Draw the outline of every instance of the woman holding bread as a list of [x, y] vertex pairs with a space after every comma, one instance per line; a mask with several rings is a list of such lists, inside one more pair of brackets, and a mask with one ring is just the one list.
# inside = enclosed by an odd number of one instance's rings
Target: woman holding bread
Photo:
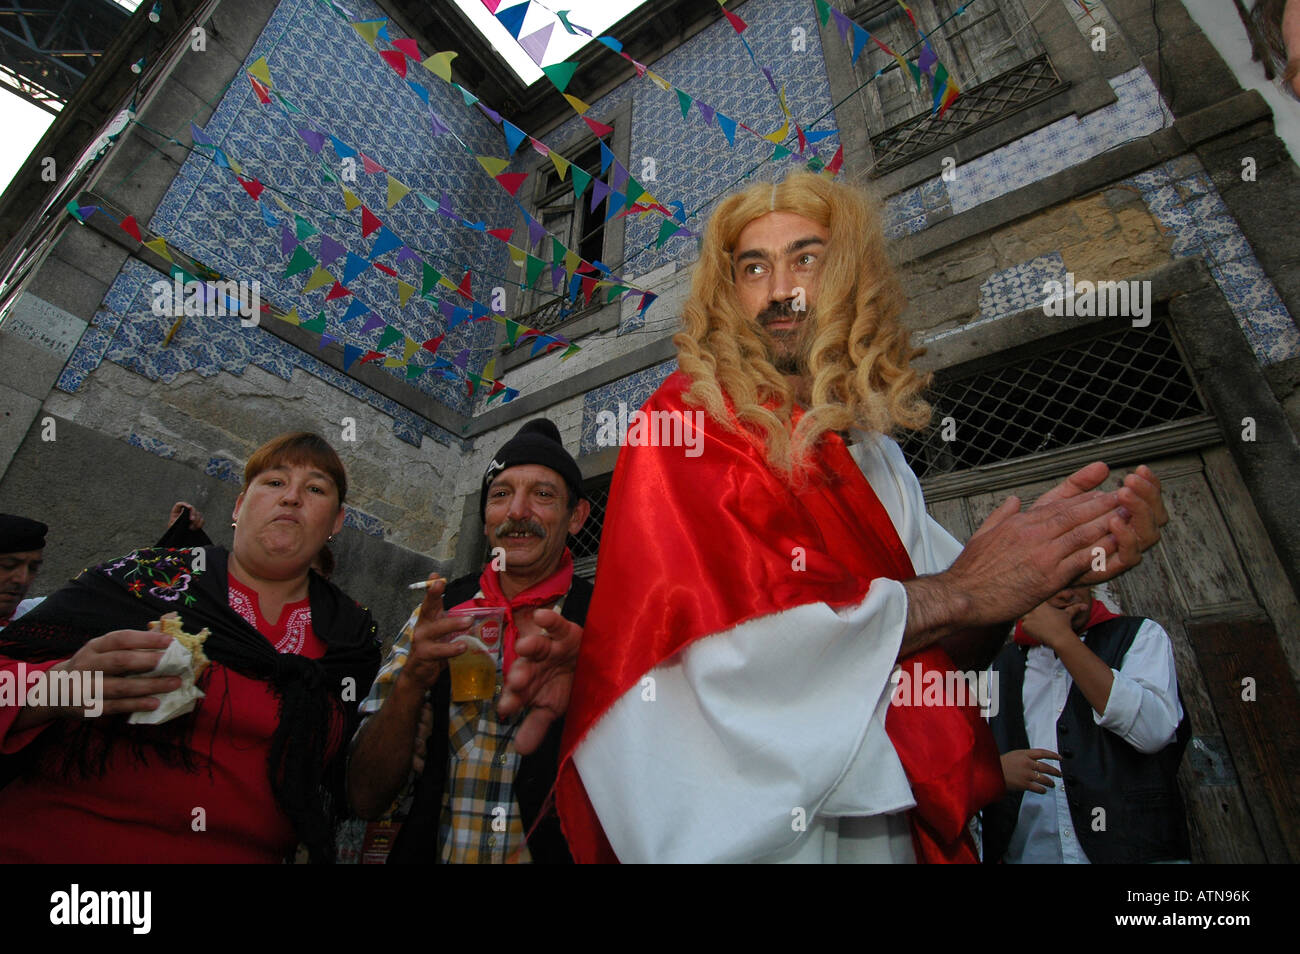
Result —
[[[0, 678], [24, 673], [28, 684], [43, 683], [51, 690], [21, 706], [0, 704], [0, 780], [13, 779], [0, 790], [0, 862], [279, 862], [301, 841], [315, 860], [331, 860], [334, 793], [340, 791], [342, 747], [354, 728], [356, 688], [370, 685], [380, 660], [370, 614], [310, 568], [313, 558], [343, 525], [347, 478], [336, 452], [317, 434], [284, 434], [255, 451], [245, 467], [243, 488], [235, 504], [233, 548], [146, 549], [89, 570], [0, 634]], [[158, 622], [172, 612], [187, 636], [175, 641]]]

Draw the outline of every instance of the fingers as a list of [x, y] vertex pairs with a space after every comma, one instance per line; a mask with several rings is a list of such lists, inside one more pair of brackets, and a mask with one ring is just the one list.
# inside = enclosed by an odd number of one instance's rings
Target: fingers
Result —
[[427, 579], [428, 585], [425, 590], [425, 596], [420, 606], [419, 617], [421, 621], [431, 621], [443, 614], [444, 610], [442, 598], [446, 588], [446, 580], [435, 572], [431, 572]]
[[1103, 462], [1097, 461], [1087, 465], [1068, 477], [1060, 484], [1040, 496], [1034, 503], [1035, 508], [1068, 499], [1085, 492], [1092, 491], [1103, 483], [1109, 474], [1109, 468]]
[[1033, 760], [1050, 759], [1059, 761], [1060, 757], [1058, 754], [1050, 750], [1039, 748], [1025, 750], [1029, 758]]
[[177, 676], [166, 676], [164, 677], [117, 677], [104, 679], [104, 694], [105, 700], [114, 700], [137, 699], [141, 697], [152, 697], [179, 689], [183, 681]]
[[87, 646], [99, 653], [116, 650], [165, 650], [172, 641], [172, 637], [160, 632], [125, 630], [111, 632], [88, 642]]
[[1021, 501], [1018, 497], [1010, 496], [983, 521], [972, 536], [972, 539], [984, 533], [989, 532], [1008, 519], [1020, 512]]
[[515, 747], [520, 755], [529, 755], [540, 746], [557, 715], [549, 709], [535, 708], [525, 718], [516, 733], [514, 741]]

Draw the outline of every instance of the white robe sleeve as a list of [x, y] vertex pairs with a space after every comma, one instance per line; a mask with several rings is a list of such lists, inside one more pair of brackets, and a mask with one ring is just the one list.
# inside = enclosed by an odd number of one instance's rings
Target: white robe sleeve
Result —
[[[902, 811], [914, 805], [906, 776], [884, 729], [890, 682], [907, 617], [906, 589], [898, 581], [876, 579], [861, 604], [836, 611], [823, 602], [800, 606], [697, 640], [682, 653], [653, 670], [598, 721], [575, 752], [574, 761], [612, 848], [623, 862], [748, 861], [800, 854], [798, 846], [834, 819], [867, 817]], [[926, 514], [919, 486], [894, 442], [875, 435], [850, 448], [891, 518], [919, 574], [937, 572], [949, 566], [962, 546]]]

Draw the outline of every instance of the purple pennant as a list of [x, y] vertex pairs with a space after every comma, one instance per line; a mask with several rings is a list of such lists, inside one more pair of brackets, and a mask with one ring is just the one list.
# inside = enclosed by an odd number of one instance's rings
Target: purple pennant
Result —
[[929, 73], [937, 61], [937, 57], [935, 53], [928, 42], [926, 42], [920, 55], [918, 61], [918, 65], [922, 72]]
[[306, 127], [297, 130], [299, 134], [309, 146], [314, 153], [319, 154], [323, 148], [325, 137], [322, 133], [318, 132]]
[[384, 322], [377, 313], [371, 312], [366, 321], [360, 330], [358, 334], [365, 334], [376, 329], [384, 326]]
[[206, 132], [193, 123], [191, 123], [192, 136], [194, 143], [201, 145], [214, 145], [214, 141], [206, 134]]
[[853, 23], [846, 15], [839, 10], [832, 7], [831, 12], [832, 16], [835, 20], [841, 36], [842, 40], [847, 43], [849, 31], [852, 29]]
[[619, 162], [615, 161], [613, 175], [611, 184], [615, 190], [622, 188], [627, 181], [629, 175], [627, 169]]
[[400, 264], [413, 259], [418, 259], [418, 255], [406, 246], [403, 246], [398, 252], [396, 259], [396, 264]]
[[341, 244], [326, 234], [322, 234], [322, 239], [320, 249], [320, 265], [329, 265], [342, 255], [346, 253], [346, 248]]
[[544, 27], [519, 40], [519, 44], [534, 62], [540, 67], [545, 53], [554, 24], [548, 22]]
[[551, 265], [551, 278], [553, 291], [558, 291], [565, 276], [565, 271], [562, 265]]
[[544, 225], [529, 215], [527, 218], [528, 223], [529, 243], [530, 247], [534, 246], [546, 236], [547, 231]]
[[322, 334], [317, 349], [326, 347], [329, 344], [335, 342], [337, 338], [328, 334]]
[[477, 104], [482, 111], [497, 125], [501, 125], [502, 121], [502, 117], [499, 113], [480, 101]]
[[445, 191], [442, 193], [438, 209], [439, 213], [449, 217], [456, 218], [452, 205], [450, 194]]
[[711, 126], [713, 121], [714, 113], [713, 107], [697, 99], [696, 104], [706, 124]]
[[440, 135], [451, 131], [443, 122], [437, 114], [431, 111], [430, 114], [430, 119], [433, 135]]
[[[469, 356], [469, 349], [461, 349], [453, 359], [453, 364], [463, 369], [467, 367]], [[462, 311], [465, 309], [457, 309]]]
[[290, 229], [287, 224], [282, 224], [281, 245], [282, 255], [287, 256], [292, 253], [297, 244], [297, 240], [293, 230]]
[[771, 71], [768, 67], [761, 67], [762, 71], [766, 78], [773, 92], [778, 92], [777, 86], [774, 81]]
[[592, 187], [593, 191], [590, 208], [593, 213], [599, 204], [606, 197], [611, 190], [609, 186], [604, 182], [598, 178], [593, 180]]

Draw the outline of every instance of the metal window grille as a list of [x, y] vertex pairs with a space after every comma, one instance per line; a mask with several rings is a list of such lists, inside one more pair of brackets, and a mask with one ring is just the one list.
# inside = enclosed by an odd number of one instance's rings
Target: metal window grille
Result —
[[580, 300], [571, 301], [561, 297], [556, 297], [540, 307], [517, 319], [519, 323], [525, 326], [535, 328], [544, 333], [552, 333], [573, 322], [592, 313], [601, 307], [599, 301], [593, 297], [592, 304], [586, 304]]
[[895, 126], [871, 138], [875, 161], [870, 175], [875, 179], [949, 143], [958, 138], [1050, 97], [1066, 85], [1045, 53], [971, 89], [963, 90], [941, 119], [929, 111]]
[[[1028, 356], [1019, 348], [998, 365], [968, 373], [938, 374], [929, 399], [935, 410], [930, 427], [900, 439], [901, 450], [920, 479], [1120, 435], [1166, 423], [1204, 416], [1206, 411], [1166, 323], [1154, 321], [1149, 327], [1107, 332]], [[944, 419], [951, 418], [956, 437], [946, 441]]]
[[570, 547], [575, 563], [575, 571], [581, 576], [588, 579], [594, 578], [597, 557], [609, 495], [612, 473], [585, 482], [584, 491], [591, 505], [590, 515], [579, 532], [570, 539]]

